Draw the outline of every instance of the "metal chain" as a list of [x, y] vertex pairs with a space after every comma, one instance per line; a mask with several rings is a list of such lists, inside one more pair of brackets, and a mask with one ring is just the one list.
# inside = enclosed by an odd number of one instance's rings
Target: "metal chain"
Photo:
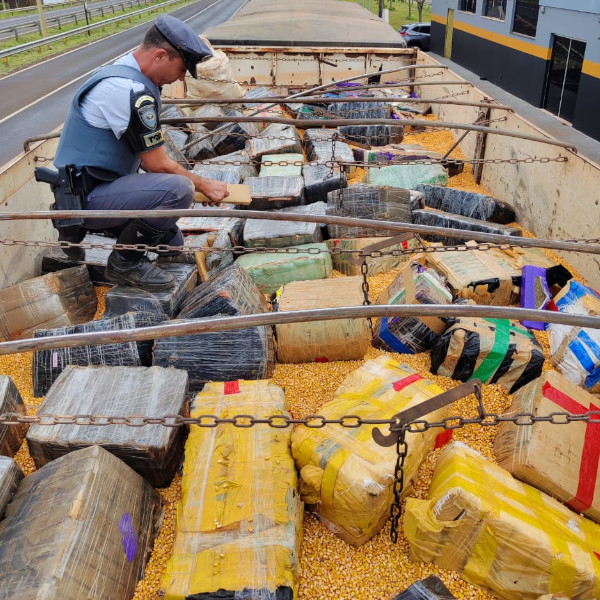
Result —
[[[361, 265], [361, 273], [363, 277], [362, 287], [363, 297], [363, 305], [370, 306], [371, 302], [369, 297], [370, 287], [368, 279], [368, 264], [366, 258]], [[371, 317], [367, 317], [367, 321], [372, 337], [374, 334], [373, 321]], [[379, 256], [378, 251], [374, 252]]]
[[398, 439], [396, 445], [396, 461], [394, 473], [393, 490], [394, 499], [390, 507], [391, 526], [390, 535], [392, 543], [396, 544], [398, 542], [399, 526], [399, 521], [401, 514], [401, 497], [404, 487], [404, 465], [406, 457], [408, 453], [408, 447], [406, 441], [406, 436], [407, 428], [405, 425], [399, 432]]

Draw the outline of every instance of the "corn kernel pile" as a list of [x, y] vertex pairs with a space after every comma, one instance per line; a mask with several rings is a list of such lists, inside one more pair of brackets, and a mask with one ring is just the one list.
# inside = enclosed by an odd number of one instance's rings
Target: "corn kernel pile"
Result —
[[[397, 546], [390, 541], [389, 522], [379, 534], [360, 548], [351, 547], [332, 533], [311, 514], [306, 512], [300, 554], [301, 569], [299, 600], [317, 600], [323, 598], [342, 600], [372, 599], [381, 600], [392, 598], [414, 582], [432, 574], [438, 575], [457, 598], [492, 600], [493, 596], [462, 580], [456, 573], [442, 570], [434, 566], [410, 561], [408, 544], [401, 532]], [[361, 365], [362, 361], [277, 365], [272, 382], [284, 388], [294, 417], [301, 418], [310, 414], [318, 414], [322, 406], [333, 399], [336, 390], [346, 377]], [[157, 598], [167, 561], [173, 546], [177, 504], [181, 496], [181, 478], [177, 475], [169, 488], [159, 490], [165, 506], [165, 516], [143, 579], [137, 585], [134, 600]], [[10, 375], [17, 386], [31, 415], [43, 399], [32, 397], [32, 352], [9, 356], [0, 356], [0, 373]], [[492, 443], [496, 432], [494, 427], [483, 428], [472, 425], [453, 431], [453, 439], [464, 442], [494, 462]], [[404, 143], [422, 145], [431, 150], [444, 153], [454, 142], [450, 131], [425, 131], [405, 135]], [[452, 379], [430, 374], [430, 355], [424, 353], [417, 355], [391, 355], [447, 390], [460, 384]], [[483, 401], [487, 412], [503, 413], [511, 403], [509, 393], [501, 385], [483, 385]], [[412, 497], [426, 498], [435, 463], [442, 449], [431, 452], [421, 466], [410, 493]], [[463, 173], [452, 178], [449, 185], [472, 192], [487, 193], [473, 179], [471, 166], [466, 164]], [[369, 278], [371, 301], [375, 299], [399, 274], [399, 270]], [[452, 415], [477, 416], [477, 404], [473, 396], [459, 401], [454, 405]], [[15, 458], [26, 475], [35, 469], [25, 442]], [[106, 288], [97, 288], [99, 306], [96, 319], [103, 314]], [[548, 356], [548, 335], [544, 332], [534, 332]], [[372, 348], [364, 359], [371, 359], [386, 353]], [[450, 155], [456, 158], [465, 158], [457, 147]], [[565, 264], [559, 257], [551, 254], [553, 259]], [[546, 360], [544, 370], [552, 368]], [[360, 170], [355, 179], [361, 179]]]

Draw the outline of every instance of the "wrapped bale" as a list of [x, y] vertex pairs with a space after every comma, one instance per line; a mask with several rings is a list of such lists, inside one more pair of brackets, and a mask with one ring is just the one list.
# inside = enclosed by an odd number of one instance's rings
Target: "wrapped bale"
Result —
[[[188, 371], [190, 392], [195, 393], [201, 390], [207, 381], [229, 381], [237, 379], [248, 379], [253, 380], [269, 378], [273, 374], [275, 363], [275, 353], [272, 327], [261, 326], [224, 332], [211, 332], [192, 334], [182, 337], [165, 338], [156, 340], [154, 350], [154, 360], [156, 365]], [[184, 321], [172, 320], [173, 325]], [[199, 323], [204, 319], [196, 319]], [[214, 320], [209, 316], [208, 321]]]
[[[522, 236], [522, 231], [517, 227], [490, 223], [480, 220], [428, 208], [429, 209], [418, 209], [413, 211], [412, 216], [415, 224], [449, 228], [511, 236]], [[452, 245], [461, 244], [469, 241], [470, 237], [453, 237], [444, 235], [422, 234], [424, 239], [436, 242], [441, 242], [446, 245]]]
[[302, 173], [304, 180], [304, 189], [305, 201], [307, 204], [317, 202], [327, 202], [328, 193], [332, 191], [348, 187], [347, 181], [345, 173], [340, 167], [335, 165], [331, 167], [324, 165], [316, 165], [312, 164], [303, 166]]
[[177, 162], [187, 169], [190, 167], [186, 156], [183, 149], [188, 140], [188, 133], [180, 129], [168, 127], [163, 127], [162, 130], [165, 144], [164, 145], [165, 151], [168, 157]]
[[344, 138], [352, 142], [356, 142], [373, 146], [383, 146], [402, 142], [404, 129], [401, 125], [396, 126], [384, 125], [349, 125], [347, 126], [339, 126], [338, 130]]
[[211, 165], [201, 164], [195, 166], [193, 170], [194, 174], [204, 178], [210, 179], [231, 184], [238, 184], [242, 182], [242, 168], [235, 168], [221, 167], [217, 165]]
[[413, 584], [403, 592], [392, 600], [456, 600], [455, 596], [450, 592], [440, 579], [437, 576], [433, 575]]
[[405, 165], [395, 165], [377, 168], [371, 168], [367, 170], [366, 182], [376, 185], [383, 185], [392, 186], [409, 189], [414, 189], [420, 184], [428, 184], [445, 186], [448, 182], [448, 173], [441, 165], [437, 164], [409, 164]]
[[[343, 239], [337, 238], [327, 240], [327, 245], [332, 253], [333, 268], [346, 275], [361, 275], [361, 264], [366, 261], [369, 276], [391, 271], [397, 268], [405, 259], [403, 251], [410, 249], [416, 249], [420, 247], [419, 241], [413, 238], [379, 248], [379, 245], [387, 240], [393, 240], [393, 238], [347, 238]], [[377, 245], [378, 249], [373, 251], [373, 256], [359, 257], [358, 251], [369, 252], [372, 245]], [[358, 252], [349, 252], [354, 250]]]
[[347, 143], [340, 141], [340, 133], [335, 129], [306, 129], [303, 140], [309, 160], [314, 161], [328, 161], [335, 160], [350, 164], [345, 166], [345, 170], [351, 168], [351, 163], [354, 163], [354, 155], [351, 148]]
[[[25, 416], [26, 414], [25, 406], [18, 390], [11, 378], [7, 375], [0, 375], [0, 414], [13, 413]], [[17, 453], [25, 437], [28, 428], [27, 424], [23, 423], [18, 425], [4, 425], [0, 424], [0, 456], [5, 456], [12, 457]]]
[[[573, 327], [565, 325], [550, 324], [548, 328], [550, 347], [550, 361], [569, 380], [595, 393], [600, 393], [600, 330], [588, 328]], [[575, 281], [571, 280], [554, 299], [554, 303], [559, 311], [565, 313], [589, 315], [600, 315], [600, 296], [591, 288]]]
[[[73, 415], [77, 414], [127, 416], [143, 414], [153, 416], [184, 415], [188, 384], [188, 376], [184, 371], [157, 367], [112, 367], [108, 366], [82, 367], [68, 365], [50, 389], [40, 407], [41, 413]], [[101, 446], [119, 458], [156, 487], [162, 488], [169, 485], [180, 462], [186, 433], [183, 427], [166, 427], [162, 425], [147, 425], [143, 427], [131, 427], [127, 425], [107, 425], [100, 427], [91, 425], [65, 424], [51, 427], [36, 424], [30, 427], [27, 439], [30, 454], [38, 468], [55, 459], [75, 450], [93, 445]]]
[[[111, 246], [116, 243], [116, 239], [102, 235], [88, 233], [81, 242], [84, 244], [88, 244], [110, 246], [105, 248], [88, 248], [84, 249], [84, 261], [88, 269], [89, 275], [92, 282], [97, 285], [111, 285], [106, 278], [105, 273], [108, 257], [112, 250]], [[42, 272], [43, 274], [57, 271], [77, 266], [82, 261], [77, 261], [70, 258], [59, 248], [55, 247], [48, 248], [42, 259]]]
[[[335, 320], [304, 322], [276, 325], [277, 355], [279, 362], [288, 363], [321, 362], [362, 359], [370, 345], [370, 331], [367, 319], [337, 319]], [[330, 279], [292, 282], [284, 286], [282, 291], [278, 296], [278, 311], [283, 312], [296, 310], [350, 306], [359, 306], [363, 304], [362, 277], [347, 277]]]
[[[232, 244], [229, 236], [226, 231], [219, 231], [217, 232], [208, 232], [195, 235], [192, 234], [184, 236], [184, 247], [195, 248], [199, 248], [195, 252], [191, 251], [184, 251], [177, 255], [171, 256], [159, 256], [156, 262], [160, 264], [173, 263], [181, 263], [197, 265], [197, 254], [201, 252], [207, 271], [206, 275], [213, 275], [221, 269], [233, 263], [233, 252], [221, 252], [217, 249], [232, 249]], [[211, 248], [216, 248], [212, 252]]]
[[[337, 192], [329, 192], [327, 198], [327, 215], [349, 217], [407, 223], [412, 222], [412, 213], [418, 206], [419, 196], [410, 192], [410, 190], [392, 187], [382, 187], [366, 184], [356, 184]], [[377, 237], [375, 236], [388, 237], [398, 234], [392, 230], [370, 229], [363, 227], [354, 227], [342, 225], [327, 225], [330, 238]]]
[[199, 285], [187, 298], [178, 316], [181, 319], [207, 317], [219, 314], [226, 315], [238, 315], [255, 314], [267, 312], [267, 305], [250, 276], [239, 264], [234, 263], [210, 281]]
[[160, 497], [145, 480], [124, 463], [98, 445], [68, 454], [50, 463], [22, 480], [0, 526], [0, 598], [16, 600], [43, 598], [50, 600], [80, 600], [84, 598], [100, 598], [108, 600], [129, 600], [133, 595], [136, 583], [142, 573], [145, 559], [150, 550], [161, 514]]
[[252, 210], [265, 210], [283, 208], [290, 206], [297, 206], [304, 203], [304, 181], [302, 176], [282, 176], [274, 175], [272, 176], [263, 176], [246, 178], [245, 183], [250, 186], [250, 190], [252, 201], [248, 208]]
[[182, 109], [179, 105], [175, 104], [168, 103], [164, 103], [161, 110], [160, 115], [160, 119], [162, 123], [165, 119], [180, 118], [185, 118], [186, 115], [184, 114]]
[[[298, 595], [298, 556], [303, 507], [296, 489], [297, 477], [290, 451], [290, 431], [261, 425], [240, 429], [222, 423], [215, 428], [207, 429], [193, 426], [186, 444], [182, 486], [182, 499], [179, 506], [173, 553], [168, 563], [162, 586], [167, 600], [257, 598], [264, 600], [290, 600]], [[193, 402], [191, 417], [212, 414], [220, 418], [231, 418], [240, 414], [249, 414], [261, 419], [276, 415], [287, 416], [283, 390], [265, 381], [230, 381], [225, 383], [209, 383]]]
[[23, 473], [14, 459], [7, 456], [0, 455], [0, 521], [4, 516], [6, 507], [11, 500], [16, 490], [18, 485], [23, 478]]
[[214, 164], [228, 168], [231, 167], [240, 169], [242, 180], [246, 179], [248, 177], [253, 177], [258, 175], [256, 165], [245, 150], [240, 151], [206, 160], [206, 164]]
[[385, 119], [389, 118], [390, 112], [389, 105], [384, 102], [342, 102], [329, 103], [326, 108], [330, 118], [351, 119]]
[[287, 153], [285, 154], [263, 155], [261, 158], [260, 177], [277, 176], [298, 176], [302, 175], [302, 168], [304, 164], [304, 156], [300, 153]]
[[[598, 479], [598, 466], [600, 454], [600, 447], [597, 442], [598, 431], [595, 416], [589, 423], [582, 421], [571, 422], [568, 427], [556, 427], [551, 423], [537, 422], [530, 426], [520, 426], [507, 422], [501, 423], [494, 441], [494, 452], [500, 466], [506, 469], [514, 476], [567, 504], [569, 508], [600, 523], [600, 483]], [[520, 413], [539, 415], [548, 415], [555, 412], [566, 412], [575, 415], [598, 410], [596, 398], [555, 371], [550, 370], [520, 389], [513, 397], [513, 401], [505, 416], [513, 416]]]
[[420, 184], [416, 189], [424, 194], [425, 203], [427, 207], [472, 218], [506, 225], [516, 220], [515, 212], [513, 208], [504, 202], [497, 200], [490, 196], [447, 187]]
[[[251, 139], [259, 134], [257, 126], [251, 122], [239, 122], [235, 123], [231, 123], [228, 128], [221, 133], [214, 135], [212, 140], [215, 151], [219, 155], [223, 155], [235, 152], [245, 148], [247, 140]], [[225, 110], [226, 117], [243, 117], [242, 111], [230, 108]]]
[[[233, 245], [238, 247], [242, 242], [242, 237], [245, 219], [229, 217], [185, 217], [178, 219], [177, 224], [183, 232], [224, 232], [228, 234]], [[200, 210], [203, 208], [201, 204], [195, 204], [193, 208]], [[227, 210], [225, 207], [221, 210]], [[217, 207], [212, 207], [213, 210]]]
[[215, 157], [217, 153], [213, 143], [213, 137], [209, 129], [198, 124], [196, 124], [195, 131], [190, 134], [188, 141], [190, 145], [185, 151], [188, 158], [194, 161], [200, 161]]
[[[297, 221], [281, 221], [257, 219], [250, 219], [245, 224], [243, 236], [245, 245], [249, 247], [259, 247], [280, 248], [322, 242], [323, 238], [320, 225], [317, 223]], [[304, 206], [284, 208], [274, 212], [292, 212], [296, 214], [317, 215], [325, 215], [326, 205], [319, 202]]]
[[161, 269], [173, 275], [175, 282], [174, 287], [169, 290], [149, 292], [142, 289], [124, 285], [115, 285], [106, 295], [106, 316], [115, 316], [129, 312], [152, 312], [170, 318], [176, 315], [185, 299], [196, 286], [198, 273], [195, 265], [179, 263], [162, 264]]
[[[90, 366], [95, 365], [120, 366], [150, 366], [152, 362], [152, 339], [119, 343], [67, 347], [34, 351], [33, 364], [33, 382], [34, 396], [39, 397], [44, 396], [58, 377], [68, 365]], [[44, 338], [83, 333], [119, 331], [156, 325], [166, 319], [165, 314], [154, 312], [131, 312], [125, 314], [93, 321], [80, 325], [48, 330], [36, 330], [34, 338]]]
[[293, 281], [325, 279], [332, 276], [333, 266], [331, 256], [325, 243], [300, 245], [293, 248], [298, 252], [290, 253], [251, 253], [240, 256], [235, 262], [246, 271], [258, 289], [264, 294], [273, 294], [281, 287]]
[[279, 118], [284, 118], [286, 114], [281, 105], [274, 105], [269, 102], [268, 103], [256, 104], [251, 108], [245, 108], [242, 110], [243, 114], [250, 116], [261, 117], [266, 120], [255, 123], [260, 133], [263, 131], [271, 124], [270, 119], [274, 117]]
[[432, 373], [463, 381], [478, 378], [484, 383], [496, 383], [504, 385], [511, 394], [527, 383], [540, 376], [545, 358], [542, 348], [534, 336], [518, 322], [504, 319], [457, 318], [440, 337], [431, 350], [431, 369]]
[[[199, 119], [208, 117], [211, 118], [224, 118], [226, 115], [222, 106], [215, 104], [206, 104], [200, 106], [192, 112], [192, 117]], [[207, 122], [194, 122], [189, 125], [196, 130], [200, 130], [204, 129], [213, 130], [217, 128], [220, 124], [219, 122], [211, 121]]]
[[[373, 346], [389, 351], [403, 353], [419, 353], [430, 349], [438, 340], [440, 335], [448, 327], [444, 321], [436, 317], [381, 317], [374, 326]], [[424, 269], [417, 264], [408, 263], [402, 270], [400, 274], [377, 299], [377, 304], [452, 304], [452, 295], [434, 271]]]
[[58, 327], [87, 322], [93, 318], [97, 308], [97, 299], [86, 265], [74, 267], [37, 277], [0, 290], [0, 304], [2, 308], [0, 315], [0, 341], [31, 337], [36, 329], [43, 327]]
[[[365, 425], [357, 429], [344, 428], [337, 425], [326, 425], [317, 429], [299, 427], [292, 433], [292, 454], [300, 473], [300, 492], [302, 499], [316, 510], [321, 521], [337, 535], [350, 544], [357, 546], [364, 544], [379, 531], [389, 517], [389, 508], [392, 501], [397, 448], [380, 446], [372, 438], [373, 425]], [[417, 374], [414, 370], [387, 357], [384, 356], [368, 361], [348, 377], [337, 391], [335, 399], [322, 407], [319, 413], [328, 419], [338, 419], [347, 415], [355, 415], [363, 419], [375, 419], [390, 418], [398, 412], [416, 405], [443, 392], [441, 388]], [[433, 428], [409, 435], [408, 452], [404, 465], [404, 494], [408, 493], [410, 482], [427, 454], [439, 441]], [[449, 408], [443, 408], [427, 416], [430, 420], [437, 421], [445, 417]]]
[[600, 541], [600, 527], [570, 510], [546, 494], [516, 480], [506, 471], [463, 444], [454, 443], [443, 452], [435, 469], [427, 500], [408, 498], [404, 515], [404, 533], [409, 542], [412, 560], [431, 562], [443, 569], [456, 571], [462, 578], [508, 600], [537, 600], [540, 595], [552, 592], [572, 598], [596, 598], [600, 589], [600, 567], [597, 551]]
[[265, 128], [263, 132], [248, 139], [245, 149], [251, 159], [256, 159], [266, 154], [277, 154], [302, 153], [302, 148], [299, 135], [295, 128], [289, 125], [273, 123]]

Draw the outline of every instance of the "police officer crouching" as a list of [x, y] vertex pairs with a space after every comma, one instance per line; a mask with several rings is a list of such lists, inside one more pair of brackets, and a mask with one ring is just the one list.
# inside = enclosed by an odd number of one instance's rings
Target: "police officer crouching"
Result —
[[[214, 205], [220, 203], [228, 194], [226, 184], [197, 176], [169, 158], [165, 151], [159, 116], [161, 109], [160, 86], [185, 78], [186, 70], [196, 78], [196, 64], [212, 56], [210, 49], [189, 26], [168, 14], [159, 17], [148, 31], [139, 47], [110, 65], [100, 67], [75, 94], [64, 125], [54, 162], [60, 173], [70, 172], [69, 182], [75, 189], [70, 190], [83, 199], [83, 208], [90, 210], [147, 210], [188, 208], [192, 206], [195, 191], [203, 192]], [[84, 228], [116, 231], [118, 244], [154, 246], [160, 244], [179, 246], [183, 244], [183, 236], [176, 224], [177, 218], [154, 218], [150, 216], [137, 219], [87, 219]], [[113, 250], [108, 259], [106, 278], [116, 284], [125, 284], [149, 290], [164, 290], [174, 286], [174, 277], [148, 261], [145, 251], [137, 249]], [[59, 239], [70, 239], [70, 231], [59, 229]], [[58, 204], [57, 187], [53, 186]]]

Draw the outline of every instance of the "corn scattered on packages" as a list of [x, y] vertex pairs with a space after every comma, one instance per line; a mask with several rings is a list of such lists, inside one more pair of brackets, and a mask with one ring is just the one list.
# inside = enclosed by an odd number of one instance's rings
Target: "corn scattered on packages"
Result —
[[[567, 378], [577, 384], [585, 387], [593, 392], [600, 392], [600, 330], [555, 324], [551, 324], [548, 329], [551, 355], [550, 360]], [[554, 299], [554, 303], [560, 312], [573, 314], [600, 315], [600, 295], [590, 288], [575, 281], [571, 280]]]
[[[296, 429], [292, 436], [292, 453], [300, 472], [300, 493], [306, 504], [313, 506], [325, 525], [348, 543], [357, 546], [365, 543], [379, 531], [389, 516], [389, 509], [393, 494], [394, 469], [396, 461], [396, 448], [379, 446], [372, 438], [373, 425], [357, 428], [344, 428], [337, 425], [327, 425], [323, 428], [313, 429], [303, 427]], [[331, 420], [347, 415], [355, 415], [365, 419], [390, 418], [397, 412], [416, 405], [444, 391], [437, 385], [423, 378], [409, 367], [384, 356], [367, 362], [348, 377], [336, 393], [336, 399], [321, 408], [320, 414]], [[409, 434], [408, 453], [405, 464], [405, 491], [425, 456], [435, 445], [443, 442], [444, 436], [438, 437], [435, 429]], [[427, 415], [431, 420], [436, 421], [446, 416], [448, 407]]]
[[[526, 482], [564, 502], [573, 509], [600, 523], [600, 483], [598, 479], [600, 452], [600, 428], [593, 422], [574, 421], [564, 428], [545, 422], [537, 422], [530, 426], [520, 426], [507, 422], [500, 424], [494, 443], [494, 451], [499, 464], [521, 480]], [[598, 400], [591, 394], [571, 382], [555, 371], [548, 371], [541, 376], [520, 389], [514, 396], [512, 404], [507, 414], [528, 413], [539, 415], [548, 415], [557, 411], [579, 414], [598, 409]]]
[[130, 600], [140, 576], [162, 513], [159, 495], [145, 480], [117, 458], [99, 446], [93, 446], [68, 454], [51, 462], [22, 480], [0, 526], [0, 600], [80, 600], [84, 598], [108, 600]]
[[[296, 597], [298, 584], [298, 551], [303, 509], [298, 493], [296, 472], [290, 452], [290, 429], [273, 428], [263, 424], [242, 428], [223, 423], [214, 428], [192, 427], [186, 445], [182, 487], [182, 499], [178, 509], [174, 548], [162, 584], [166, 600], [193, 600], [255, 598], [263, 600], [291, 600]], [[287, 416], [283, 390], [267, 381], [240, 381], [209, 383], [193, 402], [190, 416], [212, 415], [227, 419], [242, 413], [264, 418], [274, 415]]]
[[444, 569], [457, 571], [467, 581], [487, 589], [507, 600], [536, 600], [546, 593], [578, 600], [591, 600], [600, 597], [600, 526], [575, 513], [543, 492], [516, 480], [505, 470], [483, 458], [480, 454], [461, 443], [454, 443], [445, 450], [438, 461], [430, 487], [428, 500], [408, 499], [404, 516], [404, 531], [409, 543], [413, 560], [431, 562]]

